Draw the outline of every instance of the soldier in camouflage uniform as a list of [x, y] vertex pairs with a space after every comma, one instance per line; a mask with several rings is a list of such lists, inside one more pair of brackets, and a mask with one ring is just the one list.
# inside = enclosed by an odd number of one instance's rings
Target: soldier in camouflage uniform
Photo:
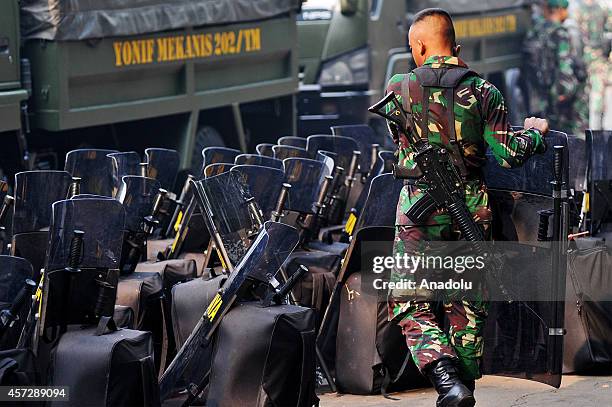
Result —
[[582, 41], [584, 45], [584, 56], [587, 67], [589, 79], [590, 118], [589, 123], [590, 128], [596, 130], [602, 129], [605, 110], [606, 87], [612, 83], [612, 54], [610, 50], [610, 39], [606, 37], [606, 33], [612, 32], [612, 7], [602, 1], [594, 0], [582, 0], [578, 6], [575, 19], [582, 33]]
[[[508, 114], [502, 95], [493, 85], [471, 71], [452, 89], [454, 121], [448, 111], [450, 102], [443, 89], [433, 88], [429, 91], [428, 109], [424, 112], [423, 93], [415, 71], [410, 73], [392, 76], [386, 92], [394, 91], [400, 97], [405, 110], [411, 112], [415, 130], [422, 136], [427, 133], [431, 144], [443, 147], [454, 153], [453, 160], [462, 162], [466, 202], [473, 215], [481, 224], [486, 225], [491, 218], [486, 187], [482, 178], [481, 169], [485, 162], [485, 150], [490, 147], [500, 165], [507, 168], [521, 166], [531, 155], [545, 151], [543, 136], [548, 130], [547, 121], [531, 117], [525, 121], [525, 131], [512, 132], [508, 122]], [[448, 333], [443, 331], [441, 322], [436, 319], [431, 294], [412, 290], [393, 290], [389, 295], [389, 315], [401, 326], [414, 362], [432, 382], [439, 394], [437, 406], [472, 406], [475, 402], [473, 395], [475, 380], [481, 376], [479, 366], [483, 348], [483, 331], [487, 310], [486, 298], [475, 301], [461, 300], [450, 295], [442, 299], [444, 310], [450, 326]], [[445, 11], [438, 9], [427, 9], [416, 15], [408, 36], [416, 66], [430, 68], [438, 73], [467, 67], [457, 55], [452, 19]], [[445, 241], [457, 239], [457, 233], [449, 215], [444, 211], [435, 212], [425, 223], [415, 224], [405, 214], [422, 194], [421, 187], [406, 185], [401, 192], [397, 208], [394, 254], [414, 253], [426, 241]], [[398, 165], [413, 167], [413, 152], [404, 135], [391, 129], [397, 147]], [[403, 271], [395, 269], [391, 274], [391, 282], [407, 277]], [[451, 144], [451, 134], [457, 142]]]
[[583, 58], [579, 51], [573, 44], [568, 27], [563, 24], [568, 16], [569, 0], [545, 0], [542, 9], [544, 18], [535, 20], [534, 26], [528, 33], [525, 40], [526, 55], [523, 76], [527, 81], [530, 97], [529, 104], [531, 114], [544, 116], [548, 119], [552, 127], [566, 132], [570, 134], [582, 135], [588, 126], [587, 73]]

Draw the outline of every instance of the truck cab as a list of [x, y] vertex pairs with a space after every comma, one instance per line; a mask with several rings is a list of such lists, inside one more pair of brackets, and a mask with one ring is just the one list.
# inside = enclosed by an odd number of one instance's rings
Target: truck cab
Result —
[[[62, 168], [64, 154], [74, 148], [105, 148], [140, 151], [147, 147], [177, 148], [181, 155], [181, 167], [197, 170], [201, 162], [201, 149], [211, 145], [221, 145], [252, 152], [256, 144], [275, 141], [278, 137], [295, 133], [295, 96], [298, 86], [296, 13], [300, 6], [300, 0], [283, 1], [263, 0], [254, 4], [237, 0], [174, 2], [155, 0], [147, 2], [148, 18], [142, 18], [142, 2], [135, 0], [117, 2], [109, 0], [64, 2], [39, 0], [24, 2], [9, 0], [0, 3], [0, 136], [3, 140], [0, 164], [6, 173], [35, 168]], [[21, 155], [30, 158], [23, 163], [15, 163]]]
[[521, 66], [521, 41], [531, 22], [531, 11], [527, 1], [502, 0], [477, 2], [465, 0], [308, 0], [303, 3], [302, 10], [298, 17], [298, 27], [300, 91], [298, 99], [298, 133], [303, 136], [319, 133], [328, 133], [331, 125], [369, 123], [377, 127], [381, 123], [367, 113], [367, 107], [381, 98], [388, 80], [396, 73], [405, 73], [415, 67], [407, 47], [407, 35], [412, 17], [420, 10], [430, 7], [442, 7], [451, 13], [454, 21], [458, 43], [462, 45], [461, 57], [475, 70], [489, 79], [504, 91], [506, 82], [505, 73], [510, 69]]

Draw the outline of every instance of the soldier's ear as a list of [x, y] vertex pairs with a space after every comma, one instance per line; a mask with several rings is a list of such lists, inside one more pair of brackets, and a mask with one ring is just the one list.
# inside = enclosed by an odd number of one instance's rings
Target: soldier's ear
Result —
[[453, 56], [458, 57], [460, 53], [461, 49], [461, 45], [455, 45], [457, 46], [453, 47]]
[[419, 53], [421, 56], [425, 55], [426, 49], [426, 47], [424, 43], [420, 40], [418, 40], [418, 49]]

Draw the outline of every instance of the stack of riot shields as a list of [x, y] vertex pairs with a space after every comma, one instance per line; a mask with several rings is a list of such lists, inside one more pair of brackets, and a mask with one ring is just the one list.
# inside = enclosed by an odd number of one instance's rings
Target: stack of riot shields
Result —
[[[582, 213], [583, 227], [592, 236], [581, 238], [575, 238], [571, 243], [568, 258], [568, 271], [565, 316], [565, 327], [567, 331], [564, 343], [565, 348], [563, 365], [564, 373], [599, 374], [610, 374], [612, 370], [612, 318], [612, 285], [608, 277], [612, 263], [610, 239], [610, 223], [612, 216], [610, 186], [612, 178], [612, 167], [609, 161], [609, 156], [612, 151], [612, 131], [592, 131], [586, 132], [586, 160], [582, 157], [572, 158], [572, 162], [586, 162], [586, 179], [579, 178], [574, 184], [578, 186], [584, 181], [585, 197]], [[570, 149], [570, 154], [574, 153], [574, 149]]]
[[113, 317], [119, 272], [123, 232], [125, 225], [125, 211], [120, 203], [111, 199], [84, 198], [59, 201], [53, 204], [53, 217], [49, 232], [50, 243], [45, 263], [44, 281], [39, 304], [34, 304], [41, 309], [32, 340], [42, 371], [49, 371], [49, 385], [70, 387], [70, 405], [124, 405], [149, 403], [157, 399], [157, 389], [150, 385], [155, 379], [151, 333], [126, 329], [117, 330]]
[[[298, 234], [293, 227], [268, 221], [261, 228], [249, 249], [235, 266], [222, 287], [209, 304], [204, 313], [172, 363], [161, 378], [160, 389], [162, 400], [177, 394], [177, 390], [188, 388], [187, 406], [199, 398], [205, 398], [208, 405], [247, 405], [264, 397], [266, 403], [281, 405], [311, 405], [314, 401], [314, 320], [312, 311], [297, 306], [285, 305], [262, 308], [259, 302], [246, 301], [257, 297], [261, 287], [278, 286], [276, 275], [298, 241]], [[203, 211], [208, 211], [204, 186], [199, 184], [197, 191]], [[288, 288], [279, 290], [279, 295], [284, 296], [289, 292]]]
[[160, 261], [146, 261], [146, 242], [156, 228], [161, 196], [166, 193], [158, 180], [140, 176], [124, 176], [117, 197], [123, 205], [126, 215], [125, 229], [120, 267], [122, 276], [117, 297], [119, 304], [133, 308], [137, 329], [153, 331], [160, 369], [165, 366], [165, 361], [174, 350], [172, 323], [167, 318], [171, 305], [171, 289], [176, 283], [189, 280], [196, 276], [196, 261], [179, 259]]
[[339, 274], [319, 332], [318, 345], [335, 366], [336, 385], [340, 391], [356, 394], [369, 394], [424, 386], [424, 381], [412, 363], [399, 326], [388, 321], [387, 292], [376, 290], [375, 280], [389, 281], [389, 276], [375, 273], [372, 268], [374, 257], [392, 256], [395, 230], [395, 206], [388, 203], [397, 201], [403, 184], [402, 180], [397, 180], [390, 174], [383, 174], [374, 178], [370, 185], [368, 195], [354, 229], [353, 236]]
[[552, 131], [546, 137], [548, 148], [545, 154], [533, 156], [523, 167], [515, 169], [502, 169], [489, 152], [484, 174], [487, 182], [494, 221], [492, 227], [496, 250], [504, 256], [504, 271], [497, 282], [499, 286], [504, 286], [510, 296], [490, 295], [491, 304], [485, 332], [484, 371], [488, 373], [530, 379], [558, 387], [561, 383], [564, 325], [564, 308], [566, 277], [566, 258], [569, 218], [567, 181], [569, 176], [568, 163], [567, 135]]

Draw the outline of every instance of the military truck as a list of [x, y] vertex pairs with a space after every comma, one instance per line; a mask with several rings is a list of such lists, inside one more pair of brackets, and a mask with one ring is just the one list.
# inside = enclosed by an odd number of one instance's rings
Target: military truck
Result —
[[[411, 19], [418, 11], [430, 7], [441, 7], [450, 12], [454, 19], [458, 44], [462, 45], [461, 56], [474, 69], [493, 82], [504, 92], [506, 85], [506, 71], [520, 66], [521, 56], [521, 39], [531, 23], [530, 1], [525, 0], [306, 0], [298, 17], [298, 31], [300, 58], [300, 91], [298, 101], [298, 128], [301, 135], [328, 133], [330, 125], [362, 123], [381, 124], [368, 114], [367, 107], [380, 99], [387, 82], [393, 74], [408, 72], [414, 64], [407, 48], [407, 34]], [[513, 76], [509, 76], [510, 87], [514, 87]], [[505, 92], [508, 98], [511, 92]]]
[[224, 145], [251, 151], [257, 143], [274, 140], [280, 135], [295, 133], [295, 96], [298, 86], [296, 14], [299, 10], [301, 0], [260, 0], [256, 2], [233, 0], [175, 0], [171, 2], [156, 0], [105, 0], [94, 2], [79, 0], [67, 2], [56, 0], [8, 0], [0, 2], [0, 133], [3, 145], [0, 159], [6, 172], [35, 167], [59, 168], [63, 166], [63, 154], [71, 149], [82, 146], [140, 151], [147, 146], [175, 148], [180, 151], [184, 168], [198, 165], [201, 149], [208, 145]]

